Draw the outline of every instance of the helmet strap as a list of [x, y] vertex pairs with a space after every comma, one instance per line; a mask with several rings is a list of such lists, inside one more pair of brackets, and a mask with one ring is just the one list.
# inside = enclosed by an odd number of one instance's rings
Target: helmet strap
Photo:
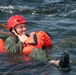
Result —
[[14, 27], [15, 32], [19, 35], [16, 29]]
[[[12, 29], [11, 27], [10, 31], [12, 34], [16, 34], [12, 31]], [[15, 33], [19, 35], [16, 29], [14, 27], [14, 31], [17, 32]]]
[[10, 31], [13, 35], [14, 33], [12, 31], [12, 27], [10, 30]]

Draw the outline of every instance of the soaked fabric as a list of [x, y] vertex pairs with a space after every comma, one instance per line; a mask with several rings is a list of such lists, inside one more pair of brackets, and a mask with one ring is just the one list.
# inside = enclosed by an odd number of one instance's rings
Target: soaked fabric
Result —
[[8, 37], [5, 41], [5, 48], [7, 52], [14, 53], [20, 53], [21, 52], [23, 47], [22, 44], [17, 37]]
[[67, 46], [72, 47], [76, 46], [76, 39], [70, 38], [65, 38], [61, 40], [57, 45], [57, 46], [62, 47], [69, 47]]
[[43, 61], [48, 61], [52, 58], [41, 49], [35, 48], [30, 55], [30, 57], [33, 57], [31, 58]]

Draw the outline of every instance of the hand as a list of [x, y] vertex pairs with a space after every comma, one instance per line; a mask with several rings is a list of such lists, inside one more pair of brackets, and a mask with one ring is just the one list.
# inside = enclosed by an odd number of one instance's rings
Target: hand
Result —
[[30, 36], [35, 34], [37, 32], [32, 32], [29, 34]]
[[28, 37], [24, 34], [23, 35], [19, 35], [14, 31], [16, 30], [13, 31], [14, 33], [19, 39], [22, 43], [26, 43], [24, 42], [26, 41]]
[[28, 37], [25, 35], [20, 35], [22, 36], [18, 35], [19, 40], [23, 43], [27, 40]]

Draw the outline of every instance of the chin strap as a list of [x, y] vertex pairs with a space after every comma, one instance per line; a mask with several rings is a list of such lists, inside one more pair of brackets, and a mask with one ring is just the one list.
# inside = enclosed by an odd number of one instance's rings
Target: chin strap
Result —
[[16, 29], [14, 27], [14, 29], [17, 35], [18, 34], [19, 35]]

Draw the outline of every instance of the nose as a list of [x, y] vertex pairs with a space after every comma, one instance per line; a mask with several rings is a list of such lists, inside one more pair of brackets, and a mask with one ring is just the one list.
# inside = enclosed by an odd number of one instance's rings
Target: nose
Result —
[[23, 27], [23, 30], [26, 30], [26, 27]]

